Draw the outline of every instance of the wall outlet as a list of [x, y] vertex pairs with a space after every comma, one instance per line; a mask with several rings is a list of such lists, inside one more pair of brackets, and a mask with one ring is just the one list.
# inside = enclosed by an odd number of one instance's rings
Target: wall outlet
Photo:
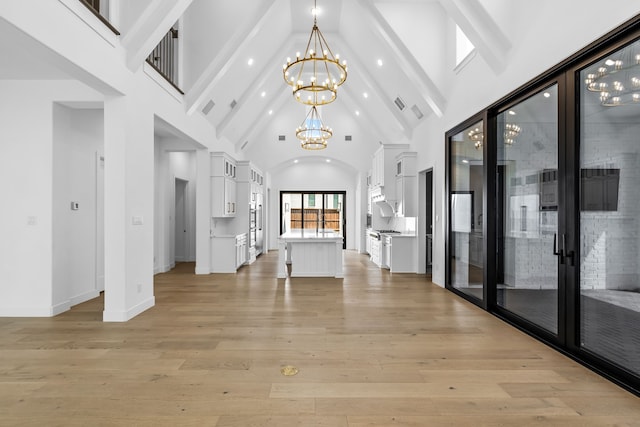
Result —
[[77, 202], [71, 202], [71, 210], [79, 210], [79, 203]]

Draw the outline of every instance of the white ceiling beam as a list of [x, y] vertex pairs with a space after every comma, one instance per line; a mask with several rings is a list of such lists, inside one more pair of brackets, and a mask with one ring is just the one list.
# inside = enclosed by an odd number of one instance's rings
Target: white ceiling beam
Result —
[[500, 74], [506, 67], [506, 56], [511, 47], [511, 43], [500, 27], [477, 0], [439, 0], [442, 6], [461, 29], [488, 64], [496, 74]]
[[149, 4], [127, 34], [122, 37], [122, 43], [127, 51], [127, 65], [130, 70], [135, 71], [142, 66], [145, 60], [171, 28], [180, 18], [191, 4], [193, 0], [159, 0]]
[[264, 0], [257, 3], [257, 7], [251, 10], [251, 17], [245, 21], [229, 39], [221, 50], [211, 61], [196, 81], [192, 88], [188, 91], [185, 97], [187, 110], [188, 114], [193, 114], [199, 106], [207, 100], [208, 95], [211, 91], [229, 71], [232, 65], [238, 58], [239, 52], [243, 51], [245, 47], [251, 44], [255, 38], [259, 36], [262, 28], [267, 24], [268, 13], [271, 9], [276, 8], [282, 10], [286, 7], [287, 0]]
[[442, 118], [446, 103], [445, 99], [435, 84], [420, 65], [413, 55], [370, 0], [356, 0], [363, 11], [366, 18], [370, 22], [373, 29], [385, 40], [394, 56], [395, 60], [405, 71], [418, 92], [436, 115]]
[[399, 110], [395, 108], [389, 103], [385, 93], [380, 83], [368, 72], [368, 68], [365, 66], [356, 53], [344, 39], [336, 35], [332, 35], [332, 39], [339, 41], [336, 44], [340, 45], [343, 52], [343, 57], [349, 58], [349, 65], [352, 70], [358, 70], [358, 75], [366, 86], [370, 88], [375, 95], [380, 98], [383, 104], [395, 119], [396, 123], [402, 130], [404, 134], [407, 138], [411, 139], [412, 135], [412, 127], [404, 116]]

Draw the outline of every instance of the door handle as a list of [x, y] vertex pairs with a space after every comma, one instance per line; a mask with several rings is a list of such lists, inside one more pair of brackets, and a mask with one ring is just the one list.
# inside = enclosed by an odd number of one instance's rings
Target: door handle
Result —
[[563, 250], [565, 254], [564, 257], [569, 259], [570, 260], [569, 264], [570, 266], [574, 266], [575, 252], [573, 251], [567, 251], [566, 248], [566, 235], [562, 234], [562, 242]]
[[[562, 264], [564, 264], [564, 257], [563, 248], [558, 249], [557, 242], [557, 235], [558, 234], [554, 233], [553, 242], [553, 255], [559, 256], [561, 265]], [[564, 246], [564, 234], [563, 236], [563, 240], [562, 242]]]

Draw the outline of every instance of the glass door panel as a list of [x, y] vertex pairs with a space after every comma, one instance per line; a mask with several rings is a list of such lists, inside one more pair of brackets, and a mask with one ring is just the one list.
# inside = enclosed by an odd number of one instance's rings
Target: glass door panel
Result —
[[498, 220], [497, 305], [553, 333], [558, 334], [558, 258], [554, 254], [554, 242], [557, 236], [558, 228], [558, 92], [555, 84], [497, 115], [497, 176]]
[[342, 208], [343, 204], [343, 198], [342, 194], [328, 193], [324, 195], [323, 229], [330, 230], [340, 233], [342, 233], [343, 216]]
[[483, 123], [481, 121], [454, 136], [450, 140], [450, 232], [449, 240], [450, 252], [450, 283], [452, 287], [464, 293], [479, 299], [483, 300], [483, 214]]
[[598, 61], [580, 72], [580, 173], [579, 182], [580, 204], [580, 289], [579, 310], [580, 343], [581, 347], [635, 373], [640, 375], [640, 196], [640, 142], [640, 42], [636, 41]]
[[323, 228], [322, 224], [323, 202], [323, 194], [307, 193], [303, 193], [303, 229], [309, 229], [318, 230]]
[[297, 229], [301, 229], [303, 225], [302, 208], [302, 195], [299, 193], [282, 193], [281, 197], [282, 203], [281, 211], [282, 213], [282, 233]]

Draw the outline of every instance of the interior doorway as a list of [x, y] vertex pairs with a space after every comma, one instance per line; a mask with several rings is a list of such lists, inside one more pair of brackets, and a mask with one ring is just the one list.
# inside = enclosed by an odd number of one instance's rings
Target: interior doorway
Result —
[[418, 246], [418, 273], [423, 274], [432, 275], [433, 271], [433, 223], [434, 201], [433, 197], [434, 193], [433, 184], [433, 168], [419, 172], [418, 187], [419, 195], [418, 200], [419, 204], [418, 217], [418, 229], [417, 233], [419, 237]]
[[189, 260], [188, 250], [189, 246], [187, 229], [188, 231], [187, 209], [188, 185], [188, 181], [179, 178], [175, 178], [175, 198], [174, 247], [174, 256], [175, 262], [183, 262]]

